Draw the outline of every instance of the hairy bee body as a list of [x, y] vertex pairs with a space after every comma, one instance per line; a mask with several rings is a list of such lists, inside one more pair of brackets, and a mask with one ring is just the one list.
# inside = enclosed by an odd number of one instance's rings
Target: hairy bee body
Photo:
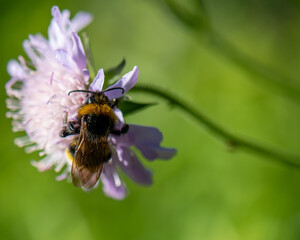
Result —
[[[61, 136], [64, 137], [74, 134], [79, 134], [79, 135], [75, 142], [71, 144], [67, 151], [67, 155], [73, 157], [71, 172], [72, 180], [75, 186], [90, 189], [95, 186], [100, 176], [104, 163], [108, 161], [111, 157], [111, 151], [108, 142], [108, 135], [113, 132], [117, 119], [113, 109], [115, 101], [111, 101], [101, 92], [92, 92], [92, 96], [88, 98], [87, 103], [78, 110], [78, 123], [69, 122], [67, 127], [62, 131]], [[76, 123], [78, 127], [75, 127]]]

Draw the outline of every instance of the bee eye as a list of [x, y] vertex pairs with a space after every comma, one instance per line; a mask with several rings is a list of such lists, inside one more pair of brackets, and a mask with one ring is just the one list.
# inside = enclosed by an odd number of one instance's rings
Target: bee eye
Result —
[[87, 101], [88, 104], [90, 104], [94, 102], [95, 102], [95, 100], [93, 96], [91, 97], [89, 97]]

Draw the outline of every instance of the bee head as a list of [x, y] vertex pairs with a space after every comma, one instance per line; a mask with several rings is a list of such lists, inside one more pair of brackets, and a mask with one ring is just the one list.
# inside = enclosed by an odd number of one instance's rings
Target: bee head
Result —
[[87, 100], [87, 104], [98, 103], [105, 101], [107, 102], [110, 100], [103, 94], [106, 92], [114, 90], [122, 90], [122, 94], [124, 93], [124, 89], [121, 87], [113, 87], [115, 88], [106, 89], [105, 91], [95, 92], [87, 90], [73, 90], [68, 93], [68, 95], [75, 92], [82, 92], [91, 93], [91, 97], [90, 95]]

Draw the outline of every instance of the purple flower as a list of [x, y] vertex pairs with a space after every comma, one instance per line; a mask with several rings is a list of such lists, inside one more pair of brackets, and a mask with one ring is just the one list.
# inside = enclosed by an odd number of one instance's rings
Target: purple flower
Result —
[[[56, 6], [51, 9], [53, 18], [48, 29], [48, 40], [39, 34], [29, 36], [29, 39], [24, 41], [24, 49], [31, 61], [30, 68], [21, 56], [18, 61], [12, 59], [8, 64], [8, 71], [12, 79], [5, 85], [8, 96], [7, 105], [10, 111], [6, 115], [12, 119], [13, 131], [25, 131], [28, 135], [16, 139], [15, 143], [21, 147], [26, 146], [25, 152], [39, 151], [43, 159], [37, 162], [33, 160], [32, 164], [40, 171], [46, 171], [54, 166], [56, 172], [63, 172], [56, 178], [61, 181], [70, 175], [72, 160], [66, 154], [66, 150], [77, 136], [69, 136], [61, 139], [60, 135], [65, 119], [76, 121], [79, 108], [86, 103], [86, 94], [81, 92], [68, 97], [68, 92], [75, 90], [81, 90], [88, 89], [94, 92], [101, 92], [104, 82], [104, 71], [100, 69], [93, 82], [89, 85], [89, 73], [87, 69], [86, 58], [82, 44], [77, 32], [88, 24], [92, 19], [90, 14], [82, 12], [77, 14], [73, 19], [69, 20], [70, 13], [65, 9], [62, 13]], [[118, 172], [120, 169], [130, 178], [138, 184], [149, 185], [153, 182], [151, 172], [142, 165], [131, 147], [135, 146], [145, 158], [151, 161], [158, 158], [167, 160], [176, 154], [176, 150], [161, 147], [162, 135], [158, 129], [154, 128], [129, 124], [129, 129], [127, 133], [120, 135], [109, 134], [108, 140], [112, 153], [112, 157], [104, 166], [100, 177], [102, 182], [103, 190], [107, 196], [117, 199], [123, 199], [126, 195], [126, 188]], [[117, 82], [108, 88], [122, 87], [125, 91], [108, 91], [103, 93], [110, 99], [120, 98], [130, 90], [137, 82], [138, 72], [138, 67], [135, 66], [132, 71], [126, 74]], [[115, 129], [120, 130], [125, 124], [121, 110], [114, 107], [114, 112], [118, 120]]]
[[25, 151], [29, 153], [35, 151], [40, 151], [40, 156], [45, 156], [40, 162], [31, 162], [40, 171], [44, 171], [55, 165], [55, 171], [59, 172], [66, 165], [65, 171], [57, 179], [62, 179], [66, 177], [70, 169], [70, 167], [66, 160], [64, 152], [74, 137], [67, 139], [63, 139], [59, 137], [59, 133], [62, 126], [63, 118], [63, 114], [67, 114], [71, 117], [77, 115], [78, 108], [81, 104], [85, 104], [85, 94], [78, 94], [72, 98], [68, 97], [68, 92], [75, 89], [84, 89], [88, 85], [89, 73], [86, 67], [86, 58], [81, 41], [76, 32], [88, 24], [92, 19], [91, 15], [83, 12], [79, 13], [70, 21], [69, 18], [70, 12], [65, 10], [61, 13], [56, 6], [52, 8], [52, 19], [48, 31], [48, 39], [39, 34], [29, 36], [29, 39], [24, 41], [23, 45], [26, 52], [31, 61], [30, 67], [21, 55], [19, 61], [11, 60], [7, 66], [11, 79], [6, 85], [6, 91], [9, 97], [6, 102], [10, 111], [6, 115], [12, 118], [13, 131], [26, 131], [27, 136], [15, 139], [16, 144], [21, 147], [26, 146]]

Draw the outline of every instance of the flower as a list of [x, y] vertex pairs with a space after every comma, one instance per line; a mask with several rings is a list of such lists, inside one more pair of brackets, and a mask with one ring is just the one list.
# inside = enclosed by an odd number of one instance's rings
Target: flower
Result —
[[[93, 82], [89, 85], [89, 73], [87, 66], [85, 53], [80, 39], [77, 32], [88, 24], [92, 18], [88, 13], [78, 13], [73, 19], [69, 21], [69, 11], [65, 10], [61, 12], [55, 5], [52, 9], [53, 18], [48, 29], [48, 40], [39, 34], [29, 36], [29, 40], [24, 40], [24, 49], [32, 63], [26, 63], [23, 57], [19, 57], [19, 62], [12, 60], [8, 63], [8, 71], [12, 78], [6, 85], [6, 90], [8, 95], [7, 106], [10, 110], [6, 115], [12, 118], [13, 131], [26, 131], [27, 135], [16, 139], [15, 143], [21, 147], [26, 146], [25, 152], [39, 151], [43, 159], [37, 162], [33, 160], [32, 164], [40, 171], [46, 171], [54, 166], [56, 172], [62, 172], [56, 179], [60, 180], [67, 178], [70, 174], [73, 160], [65, 152], [74, 140], [76, 140], [76, 136], [72, 135], [65, 138], [60, 137], [60, 133], [63, 127], [65, 119], [69, 121], [78, 121], [78, 109], [86, 103], [86, 94], [79, 93], [68, 96], [69, 92], [73, 90], [83, 90], [88, 89], [94, 92], [101, 92], [104, 82], [104, 70], [100, 69]], [[135, 146], [145, 158], [151, 161], [158, 158], [167, 160], [176, 154], [176, 149], [161, 147], [162, 133], [156, 128], [129, 124], [129, 131], [120, 135], [109, 134], [108, 141], [112, 154], [111, 158], [104, 166], [100, 177], [104, 193], [108, 196], [117, 199], [123, 199], [127, 193], [125, 185], [118, 172], [120, 168], [129, 178], [140, 184], [149, 186], [152, 182], [152, 173], [143, 166], [131, 147]], [[135, 67], [109, 88], [121, 87], [125, 91], [111, 91], [103, 92], [110, 100], [122, 97], [134, 86], [138, 78], [138, 67]], [[122, 112], [119, 108], [113, 108], [114, 112], [117, 118], [116, 130], [122, 129], [125, 124]]]
[[[63, 114], [67, 113], [71, 117], [76, 116], [79, 105], [84, 104], [85, 98], [83, 94], [78, 94], [71, 98], [67, 96], [68, 92], [75, 89], [82, 89], [86, 88], [89, 78], [89, 73], [86, 67], [86, 59], [82, 44], [80, 39], [76, 32], [88, 24], [92, 19], [91, 15], [83, 12], [79, 13], [70, 21], [69, 18], [70, 12], [65, 10], [61, 13], [58, 7], [54, 6], [51, 11], [53, 18], [48, 29], [48, 40], [39, 34], [29, 36], [29, 40], [25, 40], [23, 44], [25, 51], [32, 62], [28, 65], [23, 57], [19, 57], [20, 63], [15, 60], [11, 60], [8, 64], [8, 71], [12, 78], [6, 85], [6, 92], [10, 98], [6, 100], [7, 106], [11, 111], [7, 113], [7, 116], [12, 118], [13, 131], [26, 131], [27, 136], [15, 139], [16, 144], [21, 147], [26, 146], [25, 151], [29, 153], [37, 150], [40, 151], [40, 156], [44, 156], [43, 160], [31, 163], [40, 171], [44, 171], [55, 165], [55, 171], [59, 172], [66, 164], [64, 153], [65, 149], [69, 146], [71, 139], [64, 139], [59, 137], [59, 133], [63, 120]], [[63, 173], [57, 179], [62, 179], [66, 177], [69, 171], [69, 165]]]

